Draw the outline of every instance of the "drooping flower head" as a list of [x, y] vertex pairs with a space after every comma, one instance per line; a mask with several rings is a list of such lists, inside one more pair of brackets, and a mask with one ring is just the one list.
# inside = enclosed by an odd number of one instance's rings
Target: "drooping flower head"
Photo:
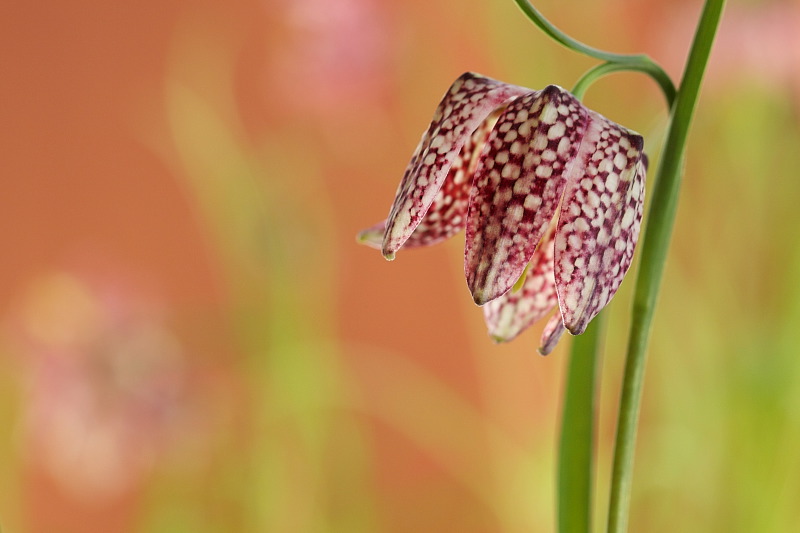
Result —
[[474, 301], [483, 308], [490, 335], [497, 341], [508, 341], [558, 306], [560, 311], [545, 328], [540, 351], [549, 354], [565, 329], [576, 335], [583, 332], [592, 318], [611, 300], [629, 267], [640, 229], [646, 166], [642, 137], [587, 109], [569, 92], [553, 84], [538, 92], [501, 82], [468, 72], [456, 80], [439, 105], [406, 170], [387, 220], [360, 233], [361, 242], [381, 249], [388, 260], [400, 249], [435, 244], [466, 227], [465, 274]]

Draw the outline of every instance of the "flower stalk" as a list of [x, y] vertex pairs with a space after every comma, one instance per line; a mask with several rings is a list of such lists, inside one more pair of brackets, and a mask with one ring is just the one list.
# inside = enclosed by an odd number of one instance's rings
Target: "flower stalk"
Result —
[[635, 443], [648, 341], [676, 213], [688, 133], [697, 103], [700, 87], [724, 6], [726, 0], [706, 0], [677, 94], [656, 181], [642, 244], [632, 312], [632, 317], [617, 429], [607, 531], [611, 533], [627, 532]]
[[605, 311], [597, 315], [583, 334], [573, 338], [567, 372], [565, 396], [559, 445], [558, 466], [558, 506], [557, 513], [559, 532], [588, 533], [591, 529], [592, 499], [594, 476], [594, 446], [596, 439], [596, 425], [595, 420], [597, 393], [596, 389], [605, 324]]
[[585, 93], [589, 86], [600, 78], [613, 73], [624, 71], [630, 72], [631, 71], [643, 73], [656, 80], [661, 89], [666, 101], [668, 109], [672, 108], [676, 94], [676, 90], [671, 80], [662, 69], [648, 58], [647, 60], [639, 63], [629, 63], [609, 62], [603, 63], [592, 68], [582, 75], [573, 87], [571, 91], [574, 96], [580, 100], [582, 100]]
[[[661, 87], [671, 115], [643, 239], [632, 313], [631, 327], [618, 418], [608, 517], [608, 533], [622, 533], [627, 531], [635, 444], [648, 341], [676, 213], [688, 133], [697, 103], [700, 87], [724, 5], [725, 0], [707, 0], [700, 19], [679, 89], [675, 88], [667, 74], [647, 56], [616, 54], [590, 47], [568, 36], [553, 25], [527, 0], [513, 0], [526, 16], [548, 36], [570, 49], [606, 62], [587, 71], [576, 84], [571, 92], [580, 100], [590, 85], [602, 76], [618, 71], [639, 71], [649, 76]], [[584, 339], [578, 338], [574, 340], [568, 372], [559, 461], [559, 532], [590, 532], [592, 462], [593, 438], [585, 438], [577, 445], [568, 441], [594, 425], [594, 375], [600, 335], [594, 334]], [[582, 475], [567, 465], [578, 465], [585, 470]], [[581, 405], [583, 410], [574, 410], [576, 405]], [[583, 379], [583, 388], [576, 386]]]

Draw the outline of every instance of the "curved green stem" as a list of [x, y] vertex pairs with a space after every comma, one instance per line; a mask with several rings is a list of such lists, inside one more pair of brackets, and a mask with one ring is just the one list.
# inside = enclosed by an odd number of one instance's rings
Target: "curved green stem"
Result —
[[589, 533], [591, 529], [594, 445], [595, 440], [596, 383], [605, 321], [605, 312], [601, 312], [591, 322], [584, 333], [573, 338], [566, 381], [558, 464], [558, 533]]
[[[539, 28], [547, 35], [557, 42], [570, 49], [596, 59], [619, 66], [613, 67], [601, 65], [597, 67], [601, 73], [594, 77], [599, 77], [608, 73], [619, 70], [630, 70], [642, 72], [653, 78], [660, 87], [671, 107], [675, 92], [674, 86], [670, 78], [662, 68], [646, 55], [642, 54], [621, 54], [609, 52], [592, 47], [574, 39], [563, 32], [551, 23], [527, 0], [514, 0], [522, 12]], [[585, 90], [580, 87], [579, 90]]]
[[529, 19], [547, 35], [564, 46], [570, 49], [600, 60], [612, 62], [635, 62], [642, 58], [648, 58], [644, 55], [618, 54], [605, 51], [589, 46], [574, 39], [564, 33], [551, 23], [527, 0], [514, 0], [517, 5]]
[[657, 178], [641, 248], [641, 254], [632, 313], [632, 319], [617, 429], [608, 520], [608, 533], [622, 533], [627, 530], [635, 443], [648, 340], [675, 217], [687, 137], [695, 109], [703, 76], [724, 5], [725, 0], [706, 0], [676, 99]]
[[657, 65], [648, 58], [645, 57], [646, 60], [640, 63], [627, 63], [609, 62], [603, 63], [592, 68], [583, 74], [571, 91], [576, 98], [582, 100], [585, 93], [589, 86], [600, 78], [612, 73], [622, 71], [632, 71], [645, 73], [651, 77], [659, 86], [665, 98], [669, 110], [673, 106], [676, 95], [676, 90], [672, 81], [666, 73]]

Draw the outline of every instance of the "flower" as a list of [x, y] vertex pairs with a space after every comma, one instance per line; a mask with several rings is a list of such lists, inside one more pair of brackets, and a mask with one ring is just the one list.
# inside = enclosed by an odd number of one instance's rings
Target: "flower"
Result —
[[150, 302], [117, 281], [59, 271], [38, 278], [22, 298], [20, 308], [13, 309], [3, 329], [7, 329], [12, 353], [17, 352], [28, 380], [25, 403], [26, 449], [38, 467], [70, 495], [100, 505], [120, 500], [143, 486], [152, 467], [185, 423], [189, 398], [185, 392], [186, 367], [183, 346]]
[[647, 161], [641, 136], [584, 107], [571, 93], [553, 84], [537, 91], [501, 82], [473, 73], [465, 73], [455, 81], [440, 103], [405, 172], [387, 220], [361, 232], [359, 241], [382, 250], [386, 259], [393, 259], [397, 250], [434, 244], [466, 228], [465, 275], [475, 303], [482, 306], [491, 337], [498, 342], [511, 340], [558, 305], [559, 311], [545, 327], [540, 352], [549, 354], [565, 330], [575, 335], [582, 333], [592, 318], [612, 299], [630, 265], [641, 222]]

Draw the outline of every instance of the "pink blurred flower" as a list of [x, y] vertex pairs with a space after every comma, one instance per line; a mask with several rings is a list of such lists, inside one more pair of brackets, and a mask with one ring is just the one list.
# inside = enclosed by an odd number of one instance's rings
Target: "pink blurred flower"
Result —
[[164, 324], [155, 307], [140, 300], [132, 293], [116, 288], [109, 290], [92, 286], [67, 273], [56, 273], [38, 279], [26, 294], [10, 320], [11, 334], [29, 379], [26, 404], [27, 450], [31, 459], [47, 471], [64, 487], [76, 495], [91, 499], [109, 498], [126, 491], [140, 482], [164, 444], [180, 403], [184, 368], [180, 343]]
[[372, 100], [379, 94], [378, 85], [385, 77], [381, 73], [386, 67], [387, 51], [389, 47], [388, 18], [382, 3], [375, 0], [286, 0], [282, 5], [288, 38], [279, 44], [275, 76], [269, 82], [278, 85], [284, 98], [295, 104], [316, 112], [333, 112], [339, 109], [347, 109], [348, 104]]

